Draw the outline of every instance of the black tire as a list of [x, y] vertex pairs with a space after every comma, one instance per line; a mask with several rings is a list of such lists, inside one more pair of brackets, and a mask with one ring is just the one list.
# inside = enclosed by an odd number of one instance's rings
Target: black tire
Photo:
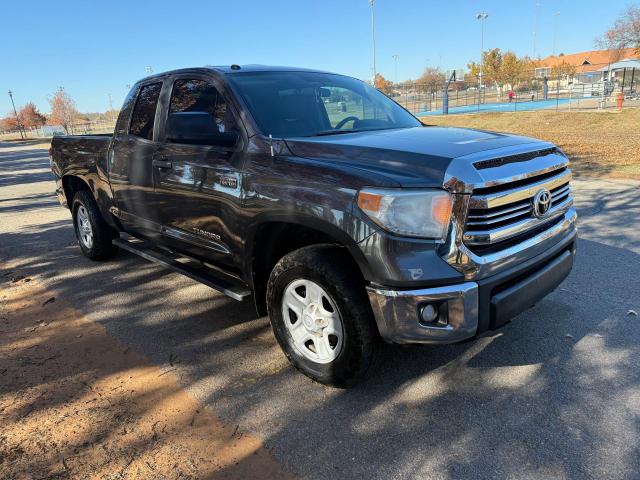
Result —
[[[75, 232], [83, 255], [92, 260], [105, 260], [114, 257], [118, 251], [118, 247], [112, 244], [112, 240], [118, 237], [118, 232], [107, 224], [101, 214], [91, 192], [87, 190], [81, 190], [74, 195], [72, 205], [72, 213]], [[91, 230], [92, 242], [87, 242], [81, 233], [82, 217], [87, 217]]]
[[[267, 306], [273, 331], [278, 342], [289, 360], [296, 368], [307, 376], [320, 383], [343, 387], [351, 385], [362, 379], [368, 372], [380, 347], [380, 340], [371, 308], [362, 280], [345, 248], [329, 245], [316, 245], [299, 249], [288, 254], [279, 261], [271, 272], [267, 286]], [[340, 351], [330, 363], [317, 363], [305, 357], [295, 345], [293, 338], [286, 326], [282, 310], [283, 296], [287, 287], [297, 280], [309, 280], [317, 284], [329, 295], [336, 306], [341, 319], [343, 336]]]

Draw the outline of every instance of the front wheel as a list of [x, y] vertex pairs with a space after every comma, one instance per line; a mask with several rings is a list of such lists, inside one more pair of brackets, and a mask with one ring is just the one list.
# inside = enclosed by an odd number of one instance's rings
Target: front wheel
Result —
[[344, 248], [327, 245], [321, 245], [302, 248], [290, 253], [278, 262], [271, 273], [267, 287], [267, 304], [272, 327], [277, 340], [291, 363], [304, 374], [319, 382], [339, 386], [346, 386], [354, 383], [367, 374], [379, 347], [379, 339], [370, 305], [364, 287], [357, 271]]

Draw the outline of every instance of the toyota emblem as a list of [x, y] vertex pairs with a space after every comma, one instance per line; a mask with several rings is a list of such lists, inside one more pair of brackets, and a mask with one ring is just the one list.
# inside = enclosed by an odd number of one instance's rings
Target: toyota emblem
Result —
[[535, 195], [533, 199], [533, 212], [535, 217], [539, 218], [543, 218], [547, 216], [550, 210], [551, 206], [552, 199], [550, 191], [545, 188], [541, 188]]

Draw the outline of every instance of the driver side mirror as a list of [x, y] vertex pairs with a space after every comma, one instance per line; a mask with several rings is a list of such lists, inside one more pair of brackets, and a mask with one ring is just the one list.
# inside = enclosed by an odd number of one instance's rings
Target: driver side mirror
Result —
[[199, 145], [207, 145], [225, 147], [233, 147], [237, 142], [239, 138], [239, 134], [233, 131], [227, 132], [220, 132], [213, 116], [206, 112], [178, 112], [169, 114], [167, 123], [166, 132], [167, 141], [171, 143]]

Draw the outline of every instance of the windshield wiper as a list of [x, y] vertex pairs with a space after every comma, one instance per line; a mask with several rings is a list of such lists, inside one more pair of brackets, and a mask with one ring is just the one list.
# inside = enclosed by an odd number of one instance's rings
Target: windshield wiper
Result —
[[340, 134], [354, 133], [366, 131], [371, 129], [352, 130], [354, 129], [348, 130], [339, 130], [329, 129], [331, 130], [326, 130], [318, 132], [310, 136], [314, 137], [318, 136], [339, 135]]

